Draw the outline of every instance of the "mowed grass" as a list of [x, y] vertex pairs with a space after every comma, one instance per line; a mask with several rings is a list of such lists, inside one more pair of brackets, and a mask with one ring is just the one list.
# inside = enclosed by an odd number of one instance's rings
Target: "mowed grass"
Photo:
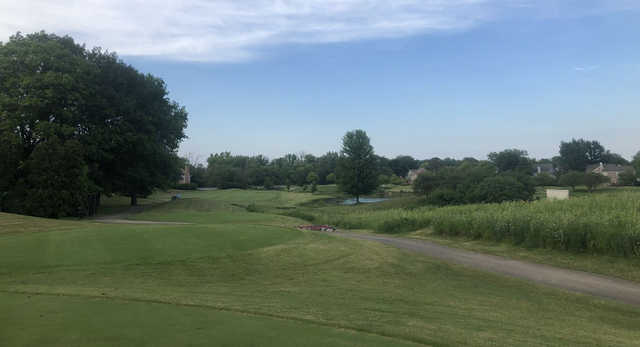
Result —
[[[541, 287], [522, 281], [477, 272], [371, 242], [342, 239], [326, 234], [300, 231], [291, 227], [301, 221], [270, 212], [289, 207], [318, 198], [312, 194], [273, 192], [229, 191], [188, 193], [182, 200], [155, 206], [135, 218], [161, 219], [166, 215], [191, 217], [192, 225], [109, 225], [87, 222], [55, 221], [0, 214], [0, 341], [0, 346], [37, 345], [81, 346], [88, 345], [227, 345], [374, 346], [419, 345], [454, 346], [463, 345], [588, 345], [626, 346], [640, 342], [640, 310], [608, 301]], [[248, 205], [255, 204], [268, 212], [247, 212]]]

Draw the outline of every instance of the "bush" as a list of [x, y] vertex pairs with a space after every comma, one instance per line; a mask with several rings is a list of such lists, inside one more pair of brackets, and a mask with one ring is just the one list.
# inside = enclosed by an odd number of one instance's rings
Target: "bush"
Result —
[[447, 188], [438, 188], [428, 195], [426, 200], [429, 204], [441, 206], [450, 205], [454, 205], [463, 203], [465, 195], [453, 189]]
[[572, 188], [574, 191], [576, 186], [584, 184], [584, 180], [585, 174], [581, 172], [576, 171], [572, 171], [562, 175], [559, 179], [559, 184], [563, 186], [567, 186]]
[[396, 185], [406, 185], [407, 183], [407, 181], [405, 179], [394, 174], [390, 178], [390, 183]]
[[334, 184], [336, 181], [336, 177], [335, 173], [331, 173], [326, 176], [326, 182], [329, 184]]
[[620, 172], [618, 183], [619, 185], [628, 186], [632, 186], [637, 184], [638, 182], [637, 180], [638, 178], [635, 171], [632, 169], [628, 169], [621, 173]]
[[606, 183], [610, 182], [610, 181], [609, 177], [600, 174], [594, 173], [588, 173], [584, 175], [583, 180], [584, 185], [585, 185], [591, 193], [594, 190], [599, 186]]
[[534, 175], [533, 181], [536, 187], [537, 186], [555, 186], [557, 183], [557, 178], [549, 174], [545, 173], [541, 173], [535, 176]]
[[497, 203], [507, 201], [527, 201], [531, 200], [535, 192], [535, 190], [528, 186], [523, 182], [524, 180], [519, 181], [515, 177], [509, 176], [494, 176], [485, 179], [468, 194], [468, 201], [472, 202]]
[[378, 176], [378, 184], [381, 185], [389, 184], [391, 181], [390, 177], [386, 175], [382, 174]]

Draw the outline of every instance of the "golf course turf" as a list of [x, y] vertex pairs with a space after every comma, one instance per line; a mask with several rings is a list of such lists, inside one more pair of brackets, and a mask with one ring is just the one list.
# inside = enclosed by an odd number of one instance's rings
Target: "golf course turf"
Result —
[[336, 238], [327, 234], [295, 230], [303, 221], [267, 212], [248, 212], [250, 204], [257, 210], [289, 209], [319, 196], [303, 193], [228, 190], [184, 193], [181, 200], [159, 204], [129, 218], [140, 220], [186, 222], [192, 225], [115, 225], [85, 221], [47, 220], [0, 213], [0, 313], [0, 346], [40, 345], [69, 346], [102, 345], [146, 345], [153, 346], [202, 345], [234, 346], [239, 345], [353, 346], [414, 345], [454, 346], [459, 345], [588, 345], [627, 346], [640, 342], [640, 309], [608, 301], [539, 286], [523, 281], [480, 272], [371, 242]]

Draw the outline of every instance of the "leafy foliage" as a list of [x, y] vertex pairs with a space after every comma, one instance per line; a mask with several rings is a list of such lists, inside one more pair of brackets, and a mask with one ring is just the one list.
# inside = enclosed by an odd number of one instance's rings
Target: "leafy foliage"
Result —
[[337, 175], [339, 188], [344, 192], [352, 195], [356, 197], [356, 201], [359, 202], [359, 197], [372, 192], [378, 187], [376, 160], [372, 146], [366, 132], [358, 129], [353, 131], [347, 132], [343, 139], [341, 154], [338, 162]]
[[537, 186], [552, 186], [556, 185], [558, 181], [557, 178], [547, 173], [542, 172], [533, 177], [534, 184]]
[[596, 173], [586, 173], [583, 178], [583, 182], [587, 189], [591, 192], [601, 185], [610, 182], [610, 181], [609, 177]]
[[578, 140], [574, 139], [569, 142], [561, 142], [560, 148], [561, 168], [565, 171], [577, 171], [584, 172], [588, 165], [598, 163], [603, 161], [603, 155], [606, 153], [604, 147], [597, 141], [589, 141], [582, 139]]
[[574, 171], [570, 171], [563, 175], [559, 178], [559, 184], [563, 186], [567, 186], [572, 188], [574, 191], [577, 185], [578, 186], [584, 184], [584, 173], [582, 172]]
[[463, 162], [460, 166], [443, 168], [436, 172], [427, 171], [418, 176], [414, 183], [414, 191], [419, 194], [425, 195], [429, 203], [436, 205], [448, 205], [472, 203], [484, 203], [517, 200], [531, 200], [535, 192], [533, 181], [529, 175], [510, 170], [499, 174], [494, 164], [486, 162]]
[[489, 160], [495, 165], [499, 172], [517, 172], [529, 175], [533, 173], [533, 163], [531, 159], [529, 159], [527, 151], [515, 149], [508, 149], [501, 152], [493, 152], [488, 155]]
[[[74, 42], [72, 38], [41, 32], [25, 36], [18, 34], [11, 37], [9, 42], [0, 45], [0, 140], [3, 162], [0, 166], [2, 210], [48, 216], [80, 215], [95, 212], [101, 194], [121, 193], [131, 196], [133, 203], [138, 195], [144, 196], [156, 188], [168, 187], [179, 174], [179, 161], [175, 153], [180, 142], [184, 137], [187, 115], [183, 107], [168, 100], [165, 82], [150, 75], [144, 75], [119, 60], [116, 55], [96, 49], [89, 51]], [[73, 162], [54, 163], [49, 158]], [[69, 192], [72, 188], [77, 190], [77, 194]]]

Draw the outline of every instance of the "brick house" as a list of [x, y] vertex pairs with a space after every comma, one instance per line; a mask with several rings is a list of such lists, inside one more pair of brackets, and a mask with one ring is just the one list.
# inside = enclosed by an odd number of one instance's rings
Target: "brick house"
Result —
[[628, 170], [635, 172], [635, 170], [632, 166], [626, 165], [610, 164], [606, 164], [601, 163], [588, 166], [586, 170], [587, 173], [597, 173], [609, 177], [611, 184], [616, 185], [619, 183], [619, 175], [624, 172]]

